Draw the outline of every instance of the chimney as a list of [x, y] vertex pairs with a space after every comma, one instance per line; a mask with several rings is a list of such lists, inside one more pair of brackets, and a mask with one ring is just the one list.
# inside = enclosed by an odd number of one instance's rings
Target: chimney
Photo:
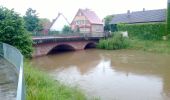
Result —
[[87, 8], [84, 10], [89, 11], [91, 10]]
[[130, 14], [130, 10], [129, 11], [128, 9], [127, 14]]
[[143, 8], [143, 13], [145, 10], [145, 8]]

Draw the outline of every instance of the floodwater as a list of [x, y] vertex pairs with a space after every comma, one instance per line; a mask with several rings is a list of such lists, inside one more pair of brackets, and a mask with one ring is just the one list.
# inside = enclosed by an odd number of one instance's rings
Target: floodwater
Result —
[[123, 50], [113, 51], [99, 50], [91, 49], [93, 50], [88, 50], [72, 52], [63, 53], [52, 55], [45, 56], [33, 59], [32, 63], [43, 70], [48, 72], [54, 79], [59, 80], [64, 83], [69, 85], [76, 86], [83, 90], [88, 97], [96, 97], [101, 99], [99, 100], [170, 100], [170, 55], [160, 54], [149, 53], [138, 51]]
[[11, 64], [6, 60], [0, 57], [0, 100], [16, 100], [17, 84], [17, 79], [18, 81], [17, 77], [16, 70], [15, 70], [13, 65]]

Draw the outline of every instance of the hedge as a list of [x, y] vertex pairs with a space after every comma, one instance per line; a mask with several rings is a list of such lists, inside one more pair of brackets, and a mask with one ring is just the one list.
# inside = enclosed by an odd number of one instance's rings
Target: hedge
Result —
[[166, 35], [166, 28], [165, 30], [166, 23], [144, 23], [146, 24], [142, 23], [144, 24], [119, 24], [117, 25], [118, 31], [128, 31], [129, 38], [130, 37], [135, 37], [143, 39], [156, 40], [162, 39], [163, 38], [161, 37]]
[[167, 10], [168, 8], [167, 13], [167, 34], [170, 34], [170, 3], [168, 3], [168, 7]]

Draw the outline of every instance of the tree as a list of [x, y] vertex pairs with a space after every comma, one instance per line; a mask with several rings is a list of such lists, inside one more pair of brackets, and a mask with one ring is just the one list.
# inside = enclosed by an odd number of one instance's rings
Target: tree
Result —
[[49, 27], [51, 24], [50, 20], [46, 18], [40, 18], [39, 21], [39, 23], [42, 27], [41, 34], [48, 34], [49, 28]]
[[110, 31], [111, 30], [111, 26], [110, 23], [113, 17], [113, 15], [109, 15], [105, 17], [104, 20], [104, 26], [105, 24], [104, 29], [106, 31]]
[[29, 35], [25, 28], [24, 27], [24, 22], [23, 18], [18, 15], [20, 14], [18, 14], [12, 10], [10, 10], [4, 7], [0, 7], [0, 42], [1, 42], [7, 43], [14, 46], [20, 50], [22, 54], [26, 56], [27, 57], [31, 56], [32, 48], [32, 40]]
[[28, 8], [24, 17], [25, 22], [25, 26], [28, 31], [32, 32], [36, 32], [42, 30], [42, 26], [39, 22], [39, 19], [37, 15], [36, 10], [31, 9], [33, 8]]
[[49, 27], [51, 23], [49, 19], [45, 18], [39, 18], [39, 23], [42, 27], [42, 29], [48, 28]]
[[62, 30], [63, 33], [67, 34], [72, 32], [71, 27], [70, 27], [66, 25], [65, 24]]

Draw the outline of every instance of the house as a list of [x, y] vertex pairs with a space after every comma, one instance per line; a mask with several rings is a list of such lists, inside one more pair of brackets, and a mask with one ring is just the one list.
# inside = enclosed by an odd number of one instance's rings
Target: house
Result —
[[146, 23], [152, 23], [161, 22], [165, 22], [166, 20], [166, 9], [151, 10], [147, 10], [147, 12], [144, 8], [143, 11], [130, 12], [129, 9], [127, 13], [123, 14], [119, 14], [113, 15], [115, 17], [113, 17], [111, 22], [110, 23], [110, 24], [115, 25], [120, 23], [131, 24]]
[[95, 13], [96, 12], [89, 10], [91, 9], [79, 9], [72, 22], [71, 21], [71, 26], [72, 30], [76, 31], [74, 32], [86, 33], [90, 33], [95, 34], [104, 32], [103, 31], [103, 23]]

